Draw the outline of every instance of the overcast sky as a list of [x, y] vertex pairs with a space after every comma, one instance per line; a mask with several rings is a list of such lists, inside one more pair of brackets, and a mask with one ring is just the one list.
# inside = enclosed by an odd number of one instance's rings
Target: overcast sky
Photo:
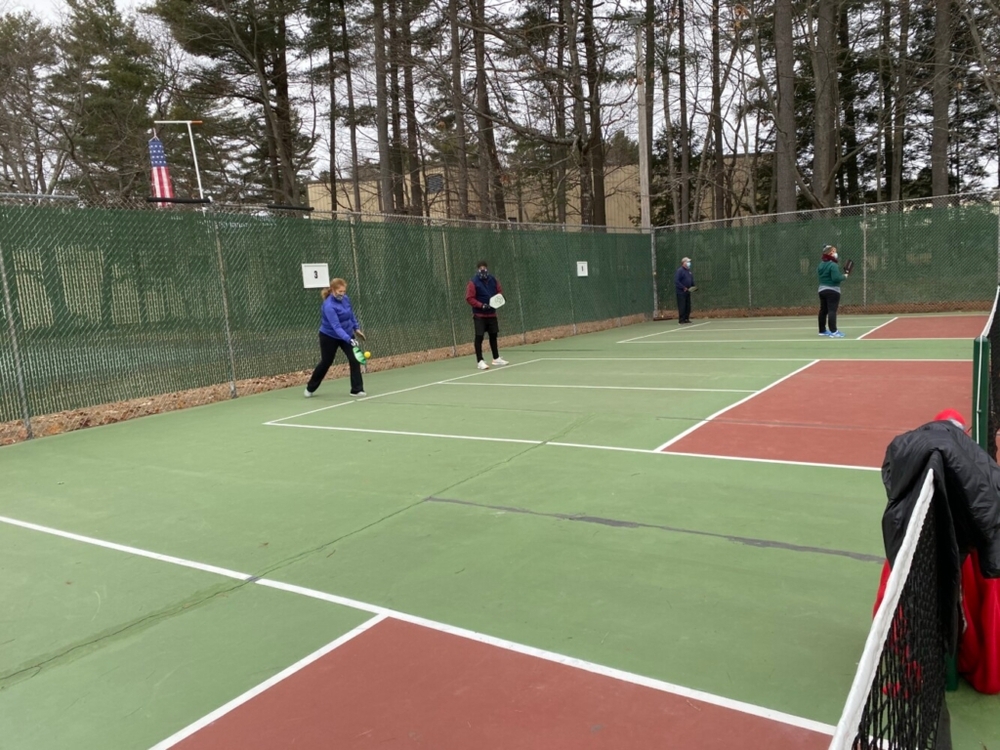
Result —
[[[52, 21], [56, 20], [65, 6], [64, 0], [0, 0], [0, 8], [11, 11], [20, 10], [29, 10], [42, 19]], [[123, 11], [131, 9], [141, 4], [138, 0], [116, 0], [117, 6]]]

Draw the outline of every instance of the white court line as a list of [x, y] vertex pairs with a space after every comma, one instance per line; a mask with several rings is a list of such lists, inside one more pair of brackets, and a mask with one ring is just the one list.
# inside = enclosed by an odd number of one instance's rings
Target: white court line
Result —
[[869, 335], [899, 319], [899, 315], [886, 322], [873, 328], [865, 333], [858, 337], [857, 336], [858, 340], [862, 340]]
[[676, 456], [788, 465], [871, 471], [880, 471], [879, 468], [849, 465], [802, 462], [798, 461], [667, 451], [660, 448], [654, 449], [637, 448], [592, 444], [585, 444], [544, 440], [534, 440], [417, 432], [343, 427], [308, 425], [281, 423], [270, 426], [323, 430], [445, 439], [522, 444], [543, 447], [558, 447], [633, 453], [661, 456]]
[[707, 324], [712, 321], [707, 321], [683, 327], [672, 328], [664, 331], [659, 331], [655, 333], [644, 335], [621, 341], [615, 342], [619, 344], [634, 342], [642, 339], [673, 333], [690, 330]]
[[785, 465], [801, 466], [823, 468], [831, 468], [870, 471], [881, 471], [881, 468], [877, 467], [809, 462], [775, 459], [756, 458], [727, 455], [719, 455], [695, 453], [668, 451], [662, 450], [658, 453], [663, 455], [737, 461]]
[[816, 338], [784, 339], [727, 339], [705, 340], [670, 340], [622, 342], [620, 343], [630, 343], [634, 345], [693, 344], [746, 343], [796, 343], [811, 342], [818, 343], [824, 340], [833, 340], [845, 342], [858, 341], [885, 343], [886, 342], [912, 342], [935, 341], [965, 341], [964, 337], [911, 338], [877, 339], [853, 339], [849, 338], [837, 339], [831, 339], [827, 337], [821, 337], [817, 334]]
[[[816, 332], [817, 326], [814, 324], [810, 326], [788, 326], [780, 327], [776, 326], [764, 327], [743, 327], [723, 328], [713, 327], [712, 333], [726, 332], [733, 333], [748, 331], [811, 331]], [[861, 329], [869, 329], [871, 326], [841, 326], [840, 330]]]
[[[425, 627], [440, 632], [456, 636], [618, 680], [722, 707], [815, 732], [832, 735], [834, 730], [833, 726], [760, 706], [731, 699], [530, 646], [353, 599], [266, 578], [258, 578], [239, 573], [246, 582], [324, 601]], [[92, 538], [10, 518], [0, 517], [0, 522], [61, 537], [209, 572], [225, 571], [231, 574], [227, 569]], [[377, 617], [358, 627], [375, 626]], [[161, 750], [170, 746], [162, 743], [154, 747]]]
[[483, 375], [490, 372], [494, 372], [541, 361], [539, 358], [486, 370], [479, 370], [475, 372], [449, 379], [427, 383], [420, 385], [365, 397], [352, 399], [294, 415], [273, 420], [263, 424], [272, 425], [292, 419], [317, 413], [349, 404], [364, 402], [375, 399], [408, 392], [433, 386], [445, 384], [471, 377]]
[[587, 385], [525, 384], [519, 383], [452, 382], [447, 385], [460, 386], [472, 386], [536, 388], [577, 389], [610, 390], [639, 391], [702, 392], [737, 393], [754, 393], [753, 389], [724, 389], [702, 388], [660, 387], [599, 386]]
[[254, 687], [164, 740], [153, 746], [150, 750], [167, 750], [247, 702], [351, 640], [388, 618], [388, 615], [383, 613], [373, 617], [331, 642]]
[[[811, 361], [813, 357], [766, 358], [750, 357], [543, 357], [538, 361], [577, 361], [658, 362], [715, 361], [737, 362], [741, 361], [754, 362], [796, 362]], [[901, 358], [874, 358], [836, 357], [822, 360], [833, 362], [971, 362], [969, 358], [962, 359], [942, 358], [929, 359]]]
[[711, 421], [719, 416], [759, 395], [789, 379], [821, 361], [817, 359], [775, 381], [767, 386], [744, 398], [712, 414], [700, 422], [677, 435], [655, 449], [657, 451], [662, 451]]
[[240, 572], [205, 564], [189, 561], [184, 559], [152, 552], [129, 546], [101, 540], [7, 517], [0, 515], [0, 523], [6, 524], [44, 533], [63, 538], [151, 559], [191, 568], [247, 582], [252, 576]]
[[339, 426], [311, 425], [292, 424], [285, 422], [278, 423], [277, 422], [265, 423], [265, 426], [270, 426], [360, 433], [418, 437], [428, 437], [446, 439], [456, 439], [474, 441], [512, 443], [535, 445], [543, 445], [544, 441], [521, 439], [516, 439], [482, 436], [475, 436], [407, 431], [347, 427]]

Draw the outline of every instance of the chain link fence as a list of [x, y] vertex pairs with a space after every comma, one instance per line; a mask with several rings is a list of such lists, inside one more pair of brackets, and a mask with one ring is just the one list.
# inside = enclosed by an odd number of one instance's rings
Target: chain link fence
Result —
[[[0, 444], [303, 383], [316, 360], [320, 297], [317, 289], [303, 289], [301, 264], [328, 263], [331, 275], [345, 278], [373, 355], [371, 371], [471, 353], [472, 323], [464, 292], [478, 260], [486, 259], [501, 282], [508, 302], [501, 314], [502, 345], [530, 343], [674, 314], [673, 274], [683, 256], [694, 258], [698, 314], [754, 315], [812, 313], [816, 305], [816, 267], [823, 244], [833, 244], [857, 266], [844, 287], [844, 310], [878, 313], [988, 308], [1000, 276], [1000, 195], [983, 194], [735, 219], [641, 232], [629, 228], [584, 232], [558, 226], [471, 222], [294, 211], [223, 205], [152, 207], [144, 203], [92, 202], [0, 194]], [[579, 262], [587, 263], [587, 275], [578, 275]], [[343, 363], [331, 375], [347, 374]]]
[[[654, 291], [649, 234], [629, 230], [583, 233], [547, 226], [447, 222], [401, 217], [348, 216], [218, 205], [154, 207], [98, 204], [0, 195], [0, 444], [302, 383], [318, 357], [319, 289], [303, 289], [302, 263], [328, 263], [331, 276], [344, 278], [373, 355], [371, 370], [472, 353], [472, 316], [464, 293], [478, 261], [485, 258], [503, 286], [507, 304], [500, 314], [502, 343], [509, 346], [636, 322], [651, 317]], [[587, 262], [587, 276], [577, 275], [579, 261]], [[331, 375], [347, 374], [343, 363]]]
[[735, 315], [812, 313], [817, 306], [817, 267], [824, 244], [837, 245], [841, 260], [854, 259], [855, 270], [843, 286], [842, 310], [849, 312], [923, 312], [968, 309], [988, 309], [1000, 275], [1000, 196], [994, 192], [775, 215], [742, 217], [725, 221], [663, 228], [655, 230], [658, 296], [667, 311], [674, 302], [673, 274], [683, 257], [692, 257], [698, 290], [695, 306], [703, 315], [706, 310]]

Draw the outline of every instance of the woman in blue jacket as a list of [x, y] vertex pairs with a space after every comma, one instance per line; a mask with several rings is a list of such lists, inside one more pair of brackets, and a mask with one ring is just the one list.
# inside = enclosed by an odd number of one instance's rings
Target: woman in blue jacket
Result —
[[348, 284], [343, 279], [335, 278], [330, 283], [329, 287], [321, 291], [322, 300], [319, 338], [321, 357], [306, 387], [304, 395], [308, 399], [316, 391], [332, 364], [338, 349], [343, 351], [347, 358], [350, 370], [351, 387], [350, 395], [360, 397], [365, 397], [360, 363], [353, 354], [353, 347], [358, 345], [357, 338], [365, 339], [346, 293]]

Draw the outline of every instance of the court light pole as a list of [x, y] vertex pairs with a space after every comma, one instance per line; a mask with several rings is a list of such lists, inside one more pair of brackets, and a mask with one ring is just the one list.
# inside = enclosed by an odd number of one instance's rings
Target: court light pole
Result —
[[202, 120], [167, 120], [163, 121], [153, 121], [157, 125], [176, 125], [174, 124], [186, 125], [189, 136], [190, 146], [196, 173], [197, 184], [199, 192], [199, 199], [204, 199], [199, 166], [197, 158], [192, 126], [204, 124]]

